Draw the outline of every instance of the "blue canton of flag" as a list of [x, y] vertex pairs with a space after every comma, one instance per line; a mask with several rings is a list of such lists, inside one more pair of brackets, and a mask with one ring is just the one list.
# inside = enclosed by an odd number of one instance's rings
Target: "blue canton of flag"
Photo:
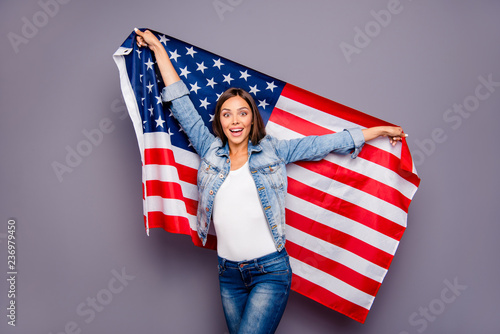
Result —
[[[169, 36], [153, 32], [164, 46], [177, 72], [190, 91], [190, 98], [210, 131], [212, 131], [212, 123], [218, 98], [227, 89], [233, 87], [241, 88], [247, 91], [254, 97], [264, 122], [266, 124], [285, 84], [281, 81], [258, 72], [199, 48], [195, 47]], [[173, 145], [182, 148], [195, 151], [190, 145], [189, 141], [170, 111], [162, 106], [161, 93], [164, 85], [159, 74], [153, 54], [148, 48], [139, 48], [133, 39], [129, 38], [124, 44], [133, 49], [133, 58], [126, 62], [128, 75], [138, 103], [141, 107], [141, 115], [144, 133], [161, 131], [169, 134]]]

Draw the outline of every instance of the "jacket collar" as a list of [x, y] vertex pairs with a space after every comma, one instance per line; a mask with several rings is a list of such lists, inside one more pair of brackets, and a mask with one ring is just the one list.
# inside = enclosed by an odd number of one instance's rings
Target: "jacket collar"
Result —
[[[216, 152], [217, 157], [218, 156], [224, 156], [229, 157], [229, 147], [227, 142], [223, 147], [222, 142], [221, 138], [217, 138], [219, 147]], [[249, 139], [248, 146], [248, 154], [250, 155], [254, 152], [258, 152], [262, 151], [262, 148], [260, 144], [255, 145], [254, 146], [250, 140]]]

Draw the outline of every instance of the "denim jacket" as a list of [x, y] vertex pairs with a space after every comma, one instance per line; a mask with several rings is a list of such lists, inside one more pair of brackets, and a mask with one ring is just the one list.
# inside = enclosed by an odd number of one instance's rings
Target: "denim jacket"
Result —
[[[285, 197], [287, 190], [286, 164], [300, 160], [319, 161], [331, 152], [346, 154], [352, 153], [352, 158], [356, 157], [364, 144], [364, 135], [359, 127], [336, 133], [319, 136], [310, 136], [289, 140], [279, 140], [267, 134], [256, 146], [249, 140], [248, 147], [248, 159], [250, 171], [256, 185], [259, 198], [277, 250], [281, 251], [285, 244]], [[171, 110], [174, 116], [178, 120], [201, 159], [197, 177], [198, 188], [197, 233], [204, 246], [212, 218], [214, 199], [218, 190], [228, 175], [230, 170], [229, 144], [222, 145], [222, 140], [210, 133], [191, 102], [188, 89], [181, 80], [164, 88], [162, 92], [162, 98], [164, 102], [171, 102]]]

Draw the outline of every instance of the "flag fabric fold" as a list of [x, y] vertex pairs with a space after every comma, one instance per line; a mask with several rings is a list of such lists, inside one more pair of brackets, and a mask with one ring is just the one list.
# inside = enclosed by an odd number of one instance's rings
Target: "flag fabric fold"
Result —
[[[330, 154], [320, 162], [299, 162], [287, 165], [288, 191], [286, 199], [286, 248], [289, 254], [293, 272], [292, 289], [324, 305], [363, 323], [390, 265], [406, 227], [408, 208], [420, 182], [405, 139], [393, 147], [386, 138], [379, 138], [366, 143], [356, 159], [349, 156]], [[144, 218], [145, 229], [148, 234], [151, 228], [162, 228], [169, 232], [190, 235], [195, 245], [202, 246], [196, 232], [197, 192], [197, 171], [200, 161], [184, 132], [161, 99], [163, 84], [152, 53], [146, 48], [137, 47], [133, 31], [113, 55], [119, 70], [121, 89], [137, 138], [141, 156]], [[353, 126], [364, 128], [391, 124], [307, 91], [167, 35], [153, 31], [164, 46], [175, 68], [190, 91], [190, 98], [210, 130], [218, 97], [229, 87], [238, 87], [246, 90], [254, 97], [266, 125], [266, 132], [281, 139], [338, 132]], [[205, 247], [216, 249], [216, 236], [212, 229]]]

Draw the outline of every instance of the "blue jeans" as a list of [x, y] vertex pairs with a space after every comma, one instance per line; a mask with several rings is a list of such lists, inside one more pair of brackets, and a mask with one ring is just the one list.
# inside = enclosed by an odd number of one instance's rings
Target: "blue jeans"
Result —
[[274, 333], [280, 321], [286, 306], [290, 290], [292, 274], [287, 253], [285, 249], [280, 252], [275, 252], [253, 260], [238, 262], [230, 261], [219, 257], [219, 280], [222, 303], [228, 328], [231, 334], [253, 334]]

